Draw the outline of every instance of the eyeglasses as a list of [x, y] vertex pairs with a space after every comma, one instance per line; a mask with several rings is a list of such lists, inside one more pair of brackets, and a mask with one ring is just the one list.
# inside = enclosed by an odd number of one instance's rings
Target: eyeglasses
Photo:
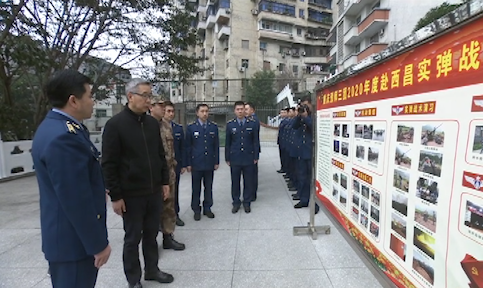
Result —
[[151, 99], [155, 96], [152, 94], [147, 94], [133, 93], [134, 94], [142, 97], [147, 99]]

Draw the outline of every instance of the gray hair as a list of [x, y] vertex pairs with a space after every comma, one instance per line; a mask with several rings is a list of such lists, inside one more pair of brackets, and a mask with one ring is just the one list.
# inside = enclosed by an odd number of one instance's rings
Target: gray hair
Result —
[[141, 85], [150, 85], [152, 84], [148, 81], [144, 79], [140, 78], [133, 78], [125, 85], [126, 94], [131, 93], [137, 93], [138, 91], [138, 86]]

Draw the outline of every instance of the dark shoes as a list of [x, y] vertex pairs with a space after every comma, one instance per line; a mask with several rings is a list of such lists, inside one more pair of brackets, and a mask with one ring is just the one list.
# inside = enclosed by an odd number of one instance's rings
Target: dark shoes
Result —
[[293, 195], [292, 198], [294, 200], [300, 200], [300, 197], [297, 195]]
[[276, 171], [279, 173], [284, 173], [286, 172], [281, 169]]
[[301, 202], [300, 202], [296, 204], [295, 203], [294, 208], [298, 209], [301, 208], [308, 207], [308, 203], [306, 204], [305, 204]]
[[249, 206], [245, 206], [244, 209], [245, 213], [250, 213], [251, 212], [251, 208]]
[[235, 214], [239, 211], [240, 207], [241, 206], [233, 206], [232, 211], [233, 214]]
[[163, 234], [163, 249], [172, 249], [178, 251], [184, 250], [185, 249], [185, 245], [186, 244], [180, 243], [175, 240], [174, 239], [172, 234]]
[[[160, 283], [170, 283], [174, 281], [174, 279], [172, 275], [161, 271], [159, 271], [155, 274], [145, 274], [145, 280], [148, 281], [156, 281]], [[143, 286], [138, 286], [141, 287]]]
[[210, 211], [204, 211], [203, 214], [209, 218], [211, 219], [215, 218], [215, 215]]
[[176, 221], [176, 226], [183, 226], [185, 225], [184, 221], [183, 221], [178, 217], [180, 216], [177, 216]]
[[199, 221], [201, 218], [201, 214], [199, 213], [195, 213], [194, 215], [194, 219], [195, 221]]
[[139, 282], [135, 284], [129, 284], [129, 286], [127, 287], [132, 288], [141, 288], [143, 287], [141, 283]]

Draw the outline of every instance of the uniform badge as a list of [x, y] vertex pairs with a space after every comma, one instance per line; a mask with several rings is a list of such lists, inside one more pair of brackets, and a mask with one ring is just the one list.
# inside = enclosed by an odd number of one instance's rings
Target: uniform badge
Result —
[[194, 136], [199, 136], [199, 132], [197, 131], [195, 131], [194, 134]]
[[232, 128], [232, 132], [236, 132], [236, 128]]
[[175, 136], [181, 136], [181, 133], [175, 133]]
[[253, 128], [246, 128], [247, 131], [251, 131]]
[[72, 133], [77, 134], [77, 131], [76, 130], [70, 121], [66, 121], [66, 125], [69, 133]]
[[215, 134], [215, 132], [209, 132], [209, 134]]

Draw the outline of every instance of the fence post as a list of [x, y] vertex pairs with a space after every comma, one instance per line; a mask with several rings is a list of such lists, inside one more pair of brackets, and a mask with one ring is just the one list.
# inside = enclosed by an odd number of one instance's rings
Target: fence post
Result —
[[1, 136], [1, 132], [0, 135], [0, 179], [5, 178], [6, 176], [5, 169], [5, 165], [4, 148], [3, 150], [4, 143]]

